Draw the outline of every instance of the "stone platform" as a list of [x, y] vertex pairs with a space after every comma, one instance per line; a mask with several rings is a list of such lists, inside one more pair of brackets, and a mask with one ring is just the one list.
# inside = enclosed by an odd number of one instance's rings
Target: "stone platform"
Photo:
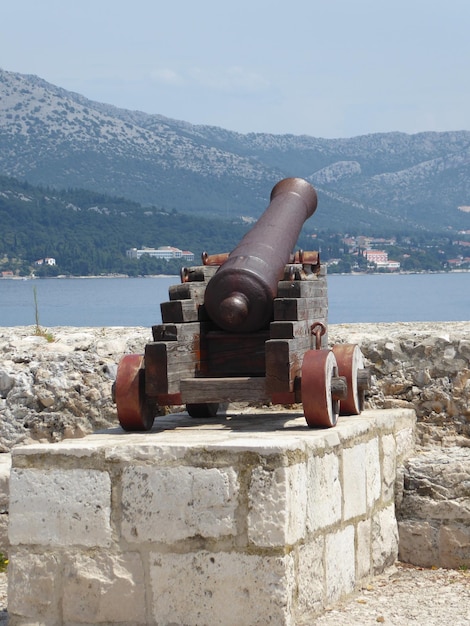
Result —
[[394, 502], [404, 460], [413, 452], [415, 415], [411, 409], [367, 410], [361, 416], [341, 418], [333, 430], [308, 429], [301, 412], [231, 412], [210, 421], [197, 421], [181, 414], [158, 418], [150, 434], [127, 434], [116, 428], [81, 439], [14, 448], [10, 481], [10, 550], [8, 611], [11, 626], [31, 624], [48, 626], [88, 624], [218, 626], [291, 626], [311, 623], [314, 616], [355, 589], [362, 582], [394, 562], [399, 547]]

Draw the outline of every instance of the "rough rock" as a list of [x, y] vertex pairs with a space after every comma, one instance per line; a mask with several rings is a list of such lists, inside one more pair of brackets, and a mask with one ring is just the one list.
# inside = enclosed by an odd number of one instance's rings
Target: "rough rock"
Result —
[[151, 330], [143, 328], [55, 328], [50, 331], [53, 341], [35, 334], [35, 327], [0, 328], [0, 452], [6, 452], [16, 444], [31, 441], [58, 441], [64, 438], [79, 437], [94, 431], [116, 424], [116, 413], [111, 394], [111, 390], [120, 358], [127, 353], [142, 352], [146, 343], [151, 340]]
[[403, 496], [397, 511], [401, 560], [425, 567], [438, 566], [452, 568], [468, 568], [470, 564], [470, 450], [466, 448], [454, 448], [434, 448], [412, 458], [406, 463]]
[[[33, 440], [58, 441], [64, 438], [79, 437], [96, 430], [116, 425], [116, 410], [111, 398], [111, 388], [120, 358], [127, 353], [142, 353], [146, 343], [151, 341], [151, 329], [126, 327], [86, 328], [57, 327], [50, 330], [53, 342], [35, 334], [35, 327], [0, 328], [0, 451], [8, 452], [14, 444]], [[419, 445], [470, 446], [470, 322], [451, 322], [447, 323], [410, 323], [329, 325], [329, 343], [358, 343], [372, 376], [372, 386], [366, 400], [366, 408], [410, 407], [416, 411], [418, 419], [417, 441]]]
[[470, 446], [470, 322], [451, 322], [431, 323], [418, 323], [346, 324], [330, 326], [329, 332], [330, 342], [339, 343], [356, 343], [360, 346], [372, 377], [372, 387], [367, 398], [367, 408], [411, 407], [416, 411], [418, 420], [417, 445]]

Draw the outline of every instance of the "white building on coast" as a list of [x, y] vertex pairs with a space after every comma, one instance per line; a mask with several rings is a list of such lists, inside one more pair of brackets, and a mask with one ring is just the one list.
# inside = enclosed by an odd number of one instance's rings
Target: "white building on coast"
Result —
[[142, 249], [132, 248], [126, 251], [126, 257], [133, 259], [140, 259], [144, 254], [154, 258], [163, 259], [167, 261], [175, 259], [180, 259], [186, 261], [194, 261], [194, 253], [188, 251], [184, 251], [171, 246], [162, 246], [158, 248], [143, 247]]

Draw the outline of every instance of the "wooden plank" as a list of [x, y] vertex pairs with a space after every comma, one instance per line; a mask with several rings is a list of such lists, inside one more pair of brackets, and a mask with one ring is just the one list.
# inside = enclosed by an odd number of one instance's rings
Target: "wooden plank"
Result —
[[194, 322], [199, 320], [199, 313], [198, 308], [193, 300], [172, 300], [174, 301], [163, 302], [160, 306], [162, 319], [163, 323], [173, 323]]
[[180, 379], [195, 376], [199, 366], [200, 355], [199, 350], [199, 342], [193, 338], [187, 341], [150, 342], [145, 346], [145, 386], [146, 394], [150, 396], [156, 396], [160, 394], [177, 394], [180, 390]]
[[327, 317], [328, 305], [326, 298], [276, 298], [274, 301], [274, 321], [299, 321], [319, 318], [324, 319]]
[[170, 301], [177, 300], [193, 300], [198, 306], [204, 302], [204, 296], [206, 287], [206, 283], [202, 282], [186, 282], [179, 284], [173, 285], [169, 287], [169, 297]]
[[327, 348], [328, 344], [327, 321], [325, 318], [320, 317], [316, 317], [311, 319], [302, 321], [279, 321], [271, 322], [270, 327], [270, 339], [295, 339], [303, 337], [311, 337], [311, 347], [312, 349], [316, 347], [316, 338], [312, 332], [312, 327], [314, 324], [319, 322], [323, 324], [326, 330], [325, 334], [321, 338], [321, 348]]
[[308, 320], [301, 321], [275, 321], [270, 323], [270, 339], [288, 339], [305, 336], [310, 336], [311, 334], [310, 325]]
[[326, 280], [321, 278], [317, 278], [310, 280], [279, 281], [278, 286], [277, 297], [282, 298], [325, 298], [327, 295], [327, 287]]
[[201, 329], [201, 322], [190, 322], [188, 323], [183, 323], [179, 324], [171, 323], [156, 325], [152, 326], [153, 341], [177, 341], [181, 340], [185, 341], [196, 336], [200, 337]]
[[265, 344], [269, 337], [269, 331], [259, 331], [255, 333], [229, 333], [221, 331], [212, 331], [204, 335], [203, 344], [205, 361], [201, 368], [207, 376], [265, 376]]
[[207, 283], [212, 277], [218, 269], [218, 266], [209, 266], [203, 265], [201, 266], [195, 266], [191, 267], [183, 268], [183, 277], [185, 281], [190, 282], [203, 282]]
[[265, 346], [266, 354], [266, 389], [269, 394], [277, 393], [293, 392], [296, 378], [301, 376], [301, 371], [304, 355], [307, 350], [311, 349], [311, 337], [307, 336], [294, 339], [275, 339], [267, 341]]
[[182, 402], [186, 404], [212, 402], [266, 402], [269, 398], [266, 392], [264, 377], [233, 377], [217, 378], [196, 378], [182, 379], [180, 385]]

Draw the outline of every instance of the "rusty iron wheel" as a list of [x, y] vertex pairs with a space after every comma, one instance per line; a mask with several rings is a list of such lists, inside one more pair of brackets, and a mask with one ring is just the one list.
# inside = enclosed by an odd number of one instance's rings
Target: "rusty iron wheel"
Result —
[[147, 431], [151, 429], [153, 424], [156, 413], [156, 400], [149, 398], [145, 395], [145, 376], [144, 359], [143, 355], [135, 354], [130, 354], [123, 357], [119, 362], [114, 389], [114, 394], [119, 422], [122, 428], [126, 431]]
[[347, 387], [347, 398], [340, 400], [340, 415], [356, 415], [360, 414], [363, 407], [364, 393], [358, 388], [358, 372], [364, 368], [363, 357], [361, 350], [357, 344], [336, 344], [332, 349], [336, 359], [338, 367], [338, 375], [346, 377]]
[[309, 427], [332, 427], [336, 425], [339, 412], [339, 402], [333, 398], [331, 390], [332, 380], [337, 374], [337, 366], [335, 356], [331, 350], [310, 350], [305, 353], [302, 366], [301, 389], [302, 400], [305, 418]]
[[219, 403], [194, 403], [192, 404], [187, 404], [186, 409], [189, 415], [194, 418], [216, 417], [219, 406]]

